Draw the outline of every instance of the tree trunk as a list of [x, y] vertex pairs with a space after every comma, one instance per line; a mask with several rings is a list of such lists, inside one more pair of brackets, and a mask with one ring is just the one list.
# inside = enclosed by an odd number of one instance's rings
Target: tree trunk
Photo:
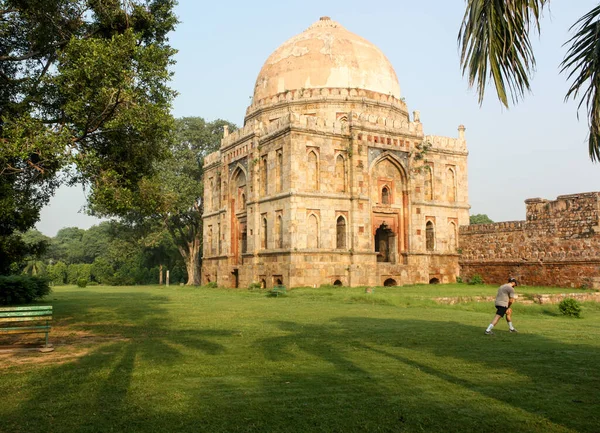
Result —
[[162, 285], [163, 283], [163, 267], [162, 263], [159, 267], [159, 285]]
[[201, 242], [199, 238], [195, 238], [192, 242], [187, 242], [187, 251], [182, 251], [182, 247], [180, 250], [185, 261], [187, 271], [188, 275], [188, 280], [186, 285], [201, 285], [201, 270], [200, 266], [201, 248]]

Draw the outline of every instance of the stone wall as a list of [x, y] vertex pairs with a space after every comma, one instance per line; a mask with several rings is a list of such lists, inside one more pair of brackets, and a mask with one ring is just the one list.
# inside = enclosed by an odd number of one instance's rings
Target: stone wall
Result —
[[581, 287], [600, 288], [600, 192], [559, 196], [555, 202], [538, 198], [526, 200], [526, 220], [491, 224], [473, 225], [460, 227], [459, 243], [461, 274], [463, 278], [467, 279], [476, 274], [480, 274], [487, 283], [503, 283], [510, 276], [517, 278], [522, 284], [533, 285], [546, 285], [564, 287]]

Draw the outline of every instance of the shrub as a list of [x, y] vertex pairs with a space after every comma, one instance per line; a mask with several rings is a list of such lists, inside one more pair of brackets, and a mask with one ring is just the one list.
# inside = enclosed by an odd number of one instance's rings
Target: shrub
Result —
[[460, 284], [464, 283], [464, 282], [461, 276], [457, 276], [456, 279], [456, 283]]
[[83, 288], [85, 288], [87, 286], [88, 282], [89, 281], [85, 278], [78, 278], [77, 281], [77, 286]]
[[252, 282], [248, 287], [249, 290], [254, 290], [261, 289], [261, 283], [257, 282]]
[[560, 302], [559, 306], [559, 310], [562, 314], [566, 316], [575, 317], [579, 318], [581, 314], [581, 308], [580, 303], [575, 299], [571, 298], [567, 298]]
[[218, 286], [219, 285], [215, 282], [211, 282], [207, 283], [204, 287], [209, 288], [217, 288]]
[[485, 284], [482, 278], [479, 274], [476, 274], [472, 276], [469, 281], [468, 284], [473, 285]]
[[20, 275], [18, 276], [0, 276], [0, 304], [5, 305], [26, 304], [42, 298], [50, 293], [51, 289], [47, 278]]
[[67, 275], [67, 266], [63, 261], [59, 261], [54, 264], [47, 267], [47, 273], [53, 285], [64, 285], [66, 281]]

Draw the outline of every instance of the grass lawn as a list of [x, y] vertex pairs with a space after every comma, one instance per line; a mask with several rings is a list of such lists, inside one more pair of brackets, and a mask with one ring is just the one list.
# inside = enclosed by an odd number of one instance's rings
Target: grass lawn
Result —
[[[57, 349], [50, 353], [24, 352], [0, 355], [0, 432], [212, 432], [600, 432], [600, 305], [585, 302], [581, 320], [559, 316], [557, 305], [514, 305], [514, 322], [520, 333], [510, 334], [504, 321], [497, 325], [495, 337], [483, 334], [495, 311], [491, 303], [466, 302], [453, 305], [437, 304], [433, 297], [494, 295], [496, 286], [439, 285], [379, 288], [367, 295], [363, 288], [293, 289], [286, 297], [270, 298], [262, 291], [177, 287], [57, 287], [45, 303], [54, 305], [55, 324], [49, 338]], [[561, 293], [573, 290], [518, 287], [520, 293]]]

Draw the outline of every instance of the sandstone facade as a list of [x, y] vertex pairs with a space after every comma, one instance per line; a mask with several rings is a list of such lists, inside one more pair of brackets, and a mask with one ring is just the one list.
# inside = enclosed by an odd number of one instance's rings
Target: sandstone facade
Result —
[[509, 275], [518, 278], [522, 284], [567, 287], [584, 287], [600, 289], [600, 192], [587, 193], [559, 196], [554, 202], [538, 198], [526, 200], [527, 209], [525, 221], [518, 221], [460, 227], [461, 273], [467, 279], [476, 274], [480, 274], [487, 283], [504, 283]]
[[282, 284], [289, 287], [327, 284], [358, 285], [388, 285], [454, 281], [459, 272], [457, 247], [459, 226], [468, 224], [467, 150], [463, 126], [459, 127], [458, 138], [426, 136], [417, 111], [410, 117], [393, 69], [385, 57], [376, 47], [327, 18], [323, 18], [306, 31], [286, 42], [269, 57], [258, 77], [253, 102], [247, 110], [244, 127], [225, 136], [219, 150], [205, 158], [203, 283], [214, 281], [225, 287], [246, 287], [255, 281], [266, 287]]

